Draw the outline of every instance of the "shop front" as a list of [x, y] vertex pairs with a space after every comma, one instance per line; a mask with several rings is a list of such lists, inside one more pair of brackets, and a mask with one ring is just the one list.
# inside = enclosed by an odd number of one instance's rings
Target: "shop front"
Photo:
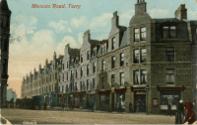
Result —
[[[115, 88], [114, 99], [111, 100], [115, 102], [113, 104], [115, 105], [113, 106], [115, 111], [121, 112], [125, 111], [125, 96], [126, 88], [125, 87], [123, 88]], [[113, 99], [113, 96], [112, 97]]]
[[99, 92], [98, 90], [99, 100], [99, 110], [105, 111], [109, 111], [110, 109], [109, 104], [110, 106], [110, 94], [111, 90], [100, 90]]
[[135, 86], [131, 88], [132, 91], [134, 96], [133, 100], [135, 101], [133, 101], [134, 107], [134, 112], [141, 112], [145, 113], [147, 110], [147, 100], [146, 102], [147, 98], [147, 87], [145, 86], [139, 86], [135, 87]]
[[167, 86], [167, 87], [165, 86], [161, 87], [163, 86], [158, 86], [158, 90], [160, 91], [160, 110], [163, 112], [165, 112], [170, 110], [174, 112], [175, 110], [176, 112], [177, 107], [176, 107], [180, 99], [182, 99], [181, 95], [182, 91], [186, 88], [183, 86], [171, 86], [173, 87]]

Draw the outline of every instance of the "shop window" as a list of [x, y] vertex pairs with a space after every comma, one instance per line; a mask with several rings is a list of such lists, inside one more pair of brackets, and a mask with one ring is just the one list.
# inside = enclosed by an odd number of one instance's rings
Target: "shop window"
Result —
[[179, 101], [180, 97], [180, 93], [174, 92], [169, 93], [171, 92], [161, 92], [160, 97], [160, 106], [161, 110], [168, 110], [168, 105], [171, 105], [171, 109], [174, 110], [176, 110], [176, 106]]

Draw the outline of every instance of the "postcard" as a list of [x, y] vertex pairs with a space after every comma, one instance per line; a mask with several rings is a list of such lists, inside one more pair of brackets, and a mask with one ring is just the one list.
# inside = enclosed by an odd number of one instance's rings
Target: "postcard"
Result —
[[101, 0], [0, 0], [0, 54], [1, 118], [1, 124], [102, 124], [197, 124], [197, 81], [197, 0]]

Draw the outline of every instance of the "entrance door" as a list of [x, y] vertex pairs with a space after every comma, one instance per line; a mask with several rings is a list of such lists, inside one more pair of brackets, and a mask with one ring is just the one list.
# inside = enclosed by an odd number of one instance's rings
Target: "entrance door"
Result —
[[135, 112], [146, 112], [146, 95], [135, 95], [134, 100], [135, 98]]

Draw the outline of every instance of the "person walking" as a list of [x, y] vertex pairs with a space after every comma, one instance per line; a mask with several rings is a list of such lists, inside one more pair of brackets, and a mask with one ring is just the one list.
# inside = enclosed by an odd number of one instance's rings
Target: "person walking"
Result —
[[177, 105], [177, 109], [175, 119], [176, 119], [175, 122], [177, 124], [182, 124], [183, 123], [184, 115], [184, 107], [183, 100], [180, 100]]
[[195, 112], [193, 110], [193, 104], [190, 102], [186, 102], [184, 105], [185, 116], [184, 123], [193, 124], [196, 120]]
[[168, 103], [168, 115], [170, 115], [171, 117], [172, 113], [172, 108], [171, 110], [172, 107], [170, 103]]

